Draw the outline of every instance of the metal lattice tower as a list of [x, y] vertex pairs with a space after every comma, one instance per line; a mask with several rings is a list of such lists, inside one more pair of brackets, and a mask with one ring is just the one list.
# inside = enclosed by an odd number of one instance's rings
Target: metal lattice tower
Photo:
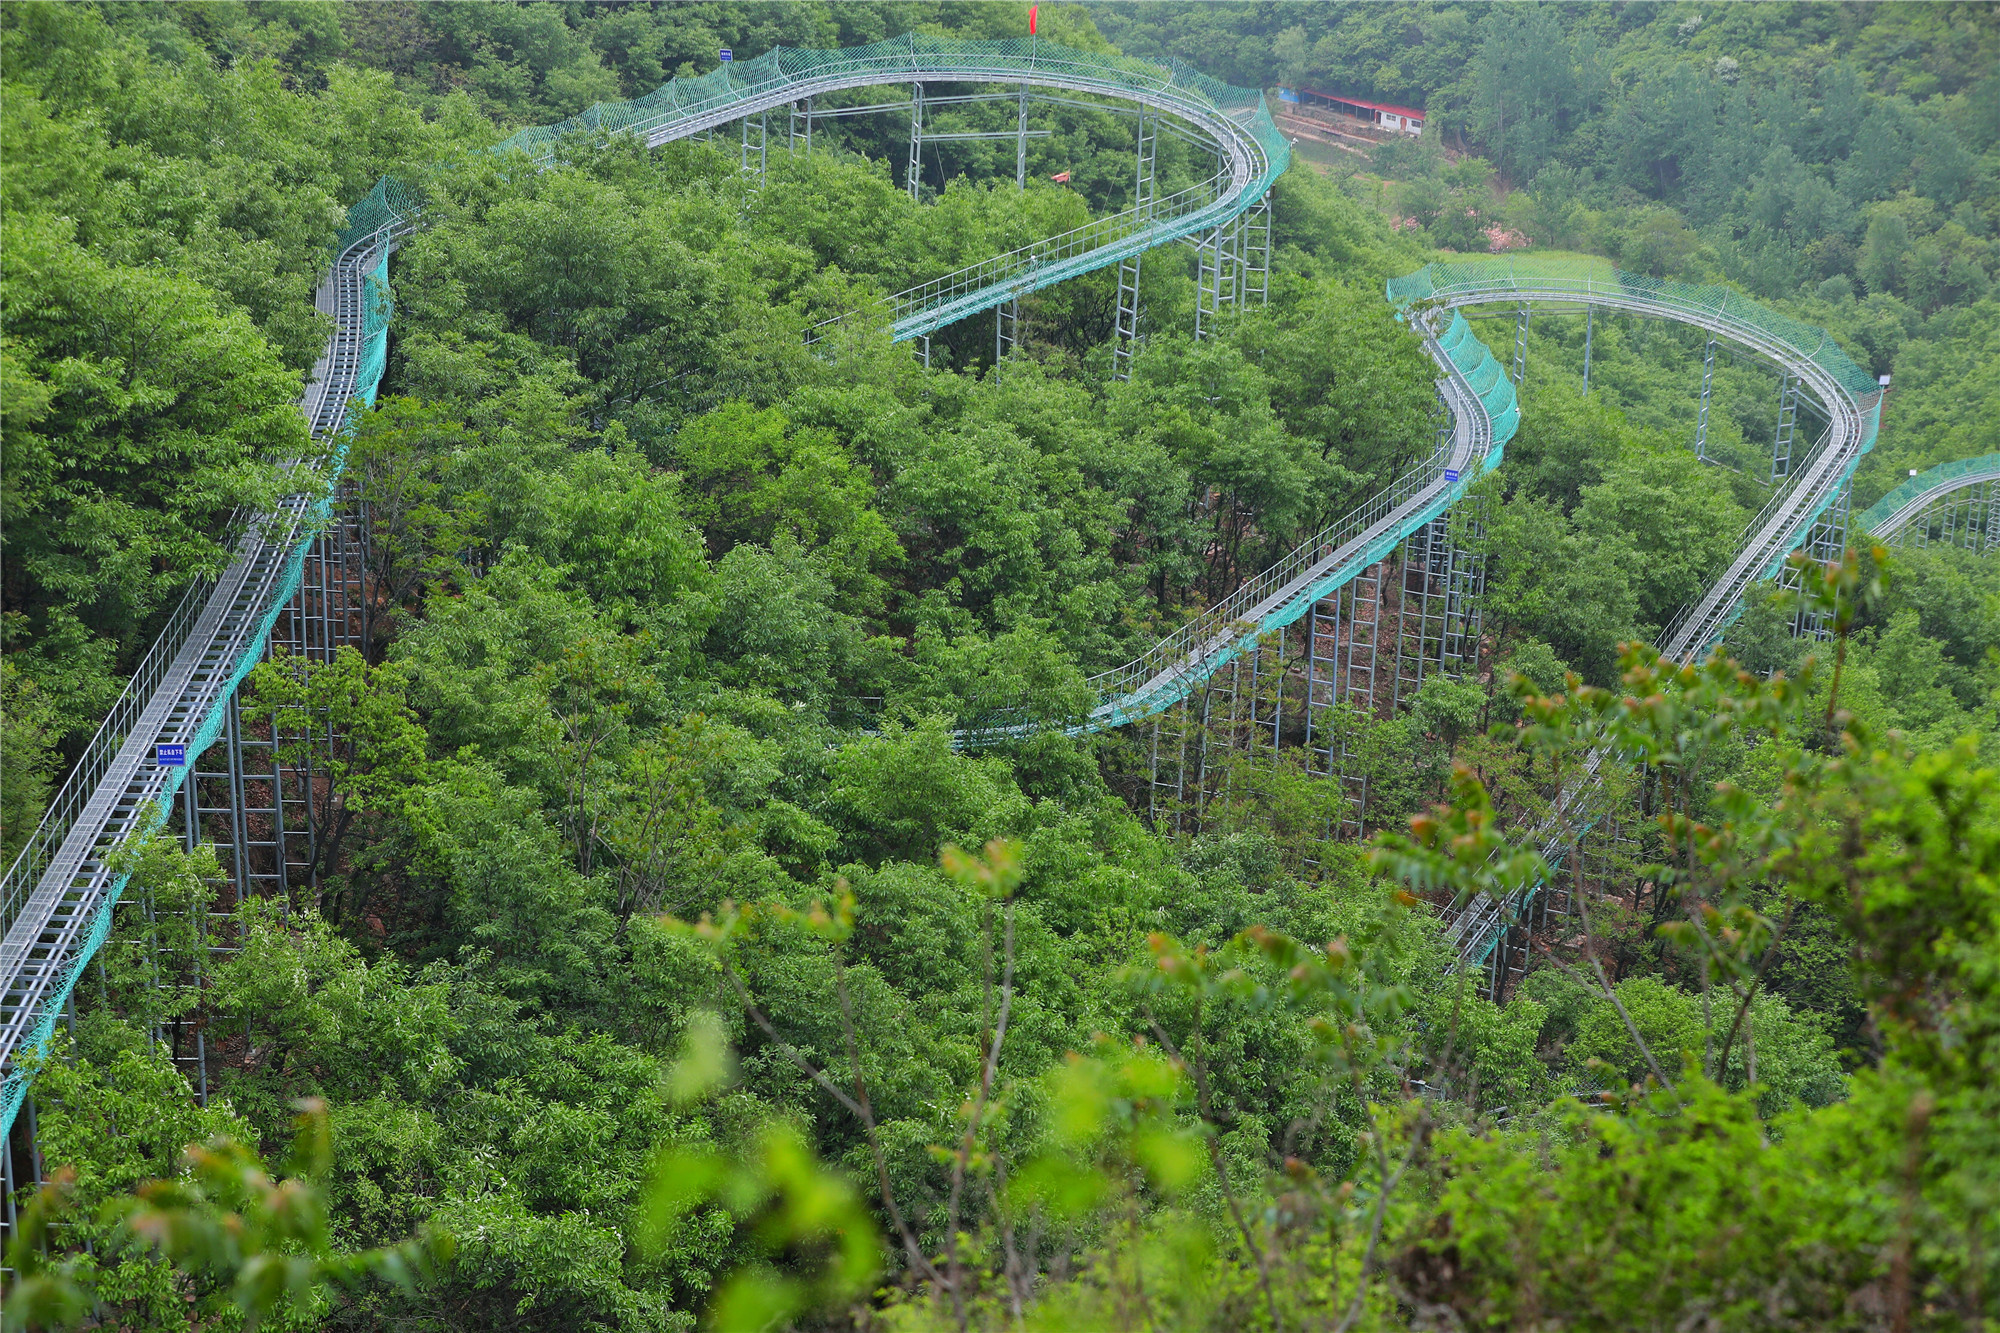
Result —
[[807, 97], [790, 102], [788, 113], [788, 150], [795, 152], [802, 152], [809, 158], [811, 151], [814, 110], [814, 98]]
[[747, 116], [742, 119], [742, 150], [740, 171], [745, 174], [756, 174], [760, 184], [767, 178], [768, 159], [767, 148], [768, 112], [761, 112], [754, 116]]
[[922, 171], [921, 160], [923, 137], [924, 93], [922, 83], [911, 84], [911, 122], [909, 156], [906, 184], [910, 198], [914, 201], [919, 198]]
[[1019, 93], [1017, 131], [1017, 189], [1025, 190], [1027, 162], [1028, 120], [1028, 84], [1020, 84]]
[[1271, 258], [1271, 217], [1269, 196], [1265, 195], [1244, 215], [1240, 227], [1242, 242], [1242, 280], [1241, 301], [1246, 308], [1253, 302], [1260, 307], [1268, 307]]
[[1528, 303], [1522, 302], [1518, 309], [1514, 355], [1511, 376], [1517, 394], [1524, 384], [1527, 349], [1527, 338], [1532, 309]]
[[1216, 331], [1224, 311], [1236, 305], [1240, 287], [1241, 269], [1241, 219], [1232, 219], [1201, 239], [1197, 248], [1198, 264], [1195, 336], [1197, 340]]
[[[1845, 547], [1849, 518], [1851, 483], [1843, 480], [1833, 502], [1815, 519], [1801, 548], [1807, 558], [1822, 564], [1839, 559]], [[1794, 637], [1825, 641], [1831, 634], [1831, 626], [1824, 614], [1801, 607], [1793, 615], [1791, 628]], [[1799, 589], [1802, 585], [1798, 571], [1788, 566], [1779, 575], [1780, 587]]]
[[[1113, 356], [1113, 380], [1129, 381], [1132, 362], [1136, 354], [1139, 336], [1139, 325], [1143, 312], [1140, 294], [1141, 255], [1135, 254], [1119, 263]], [[1143, 106], [1137, 117], [1134, 210], [1142, 214], [1155, 198], [1155, 175], [1157, 123]]]
[[1801, 384], [1797, 376], [1787, 371], [1783, 376], [1780, 388], [1779, 412], [1771, 460], [1770, 479], [1773, 485], [1790, 475]]
[[1595, 306], [1586, 306], [1586, 336], [1584, 352], [1582, 384], [1582, 393], [1586, 398], [1589, 393]]
[[1695, 443], [1695, 452], [1698, 460], [1706, 461], [1706, 442], [1715, 359], [1718, 343], [1715, 337], [1710, 336], [1706, 343]]
[[1019, 329], [1020, 309], [1018, 296], [1008, 302], [995, 307], [995, 350], [994, 355], [996, 367], [1004, 360], [1007, 354], [1019, 345]]

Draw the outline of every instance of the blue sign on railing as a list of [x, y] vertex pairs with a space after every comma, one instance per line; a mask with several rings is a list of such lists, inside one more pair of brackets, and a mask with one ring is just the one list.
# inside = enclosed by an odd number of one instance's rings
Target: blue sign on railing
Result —
[[1447, 482], [1456, 482], [1460, 476], [1460, 472], [1456, 469], [1448, 468], [1444, 470], [1444, 480]]
[[161, 767], [185, 767], [187, 762], [186, 746], [181, 744], [161, 744], [156, 746], [156, 764]]
[[733, 54], [731, 48], [719, 48], [719, 60], [723, 63], [731, 63], [733, 59]]

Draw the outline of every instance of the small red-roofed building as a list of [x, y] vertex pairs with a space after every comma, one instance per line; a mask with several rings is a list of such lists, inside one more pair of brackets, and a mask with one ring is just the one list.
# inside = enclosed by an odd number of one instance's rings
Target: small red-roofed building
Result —
[[1426, 113], [1421, 109], [1376, 102], [1303, 88], [1296, 90], [1280, 89], [1280, 101], [1295, 102], [1303, 108], [1327, 111], [1366, 122], [1386, 132], [1421, 135]]

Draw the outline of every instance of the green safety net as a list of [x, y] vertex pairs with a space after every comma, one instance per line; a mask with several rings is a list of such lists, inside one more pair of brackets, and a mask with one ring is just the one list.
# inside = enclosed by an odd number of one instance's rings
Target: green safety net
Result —
[[865, 46], [836, 49], [774, 48], [752, 60], [723, 64], [705, 75], [675, 79], [646, 95], [627, 101], [597, 104], [563, 122], [521, 130], [494, 147], [493, 152], [521, 151], [538, 158], [547, 156], [556, 140], [568, 134], [597, 134], [633, 130], [650, 133], [678, 122], [730, 120], [729, 111], [750, 103], [767, 104], [790, 89], [852, 81], [1002, 81], [1040, 76], [1101, 84], [1105, 92], [1173, 89], [1227, 112], [1253, 114], [1262, 102], [1262, 93], [1225, 84], [1176, 59], [1151, 59], [1080, 51], [1041, 39], [970, 40], [908, 33]]
[[1948, 462], [1907, 479], [1859, 515], [1856, 521], [1861, 530], [1871, 531], [1918, 497], [1935, 490], [1948, 491], [1958, 489], [1955, 484], [1968, 478], [1981, 479], [2000, 477], [2000, 453], [1989, 454]]
[[1516, 392], [1502, 365], [1487, 346], [1474, 335], [1462, 312], [1454, 311], [1451, 323], [1436, 344], [1464, 378], [1468, 386], [1480, 400], [1491, 423], [1493, 447], [1497, 448], [1510, 441], [1518, 427], [1520, 416]]
[[1825, 371], [1857, 402], [1879, 390], [1874, 378], [1841, 349], [1827, 330], [1783, 315], [1730, 288], [1686, 283], [1625, 272], [1599, 258], [1533, 255], [1472, 257], [1435, 262], [1386, 284], [1389, 300], [1401, 309], [1424, 300], [1490, 293], [1497, 296], [1524, 291], [1545, 299], [1550, 293], [1587, 299], [1592, 296], [1632, 296], [1680, 308], [1692, 316], [1726, 320], [1749, 327]]
[[[113, 879], [103, 900], [82, 933], [70, 965], [58, 979], [32, 1026], [24, 1033], [14, 1066], [0, 1083], [0, 1135], [7, 1133], [27, 1095], [34, 1059], [44, 1052], [79, 978], [107, 938], [128, 877], [120, 875]], [[289, 553], [261, 617], [238, 659], [232, 663], [186, 752], [194, 761], [220, 738], [228, 715], [228, 702], [251, 669], [261, 659], [278, 616], [298, 592], [314, 534], [330, 518], [333, 488], [330, 483], [306, 508], [303, 521], [308, 534]], [[374, 268], [365, 276], [364, 337], [353, 396], [373, 407], [384, 372], [393, 303], [388, 282], [388, 250], [385, 245]], [[171, 769], [147, 822], [154, 828], [165, 822], [192, 766]], [[345, 425], [334, 438], [328, 463], [329, 481], [337, 480], [343, 468], [350, 434]], [[350, 224], [350, 236], [371, 237], [381, 228], [372, 216], [364, 216], [360, 224]], [[374, 208], [375, 195], [370, 195], [355, 210]]]

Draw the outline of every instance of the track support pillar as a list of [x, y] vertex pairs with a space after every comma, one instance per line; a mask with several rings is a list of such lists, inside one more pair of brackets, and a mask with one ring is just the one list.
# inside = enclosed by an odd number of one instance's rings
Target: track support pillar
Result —
[[[1113, 351], [1113, 381], [1129, 381], [1132, 362], [1137, 349], [1142, 308], [1139, 287], [1142, 255], [1136, 254], [1120, 263], [1118, 274], [1118, 303], [1115, 316], [1115, 335]], [[1138, 116], [1134, 208], [1144, 209], [1154, 201], [1157, 127], [1148, 109], [1142, 105]]]
[[1780, 390], [1778, 423], [1775, 431], [1771, 464], [1770, 479], [1773, 485], [1790, 475], [1799, 399], [1802, 383], [1798, 377], [1787, 372], [1783, 377]]
[[1583, 395], [1587, 397], [1589, 392], [1592, 351], [1592, 341], [1594, 329], [1594, 306], [1586, 306], [1586, 335], [1583, 366]]
[[906, 183], [909, 194], [913, 202], [919, 199], [921, 180], [921, 156], [923, 133], [924, 96], [922, 83], [912, 84], [912, 115], [909, 159]]
[[1697, 460], [1706, 461], [1705, 449], [1710, 407], [1713, 375], [1718, 342], [1712, 335], [1706, 344], [1695, 441], [1695, 451]]
[[1025, 190], [1027, 158], [1028, 123], [1028, 85], [1024, 83], [1019, 88], [1017, 131], [1017, 190]]
[[1518, 308], [1515, 348], [1511, 377], [1518, 393], [1524, 382], [1527, 347], [1527, 337], [1531, 314], [1531, 306], [1525, 302]]

